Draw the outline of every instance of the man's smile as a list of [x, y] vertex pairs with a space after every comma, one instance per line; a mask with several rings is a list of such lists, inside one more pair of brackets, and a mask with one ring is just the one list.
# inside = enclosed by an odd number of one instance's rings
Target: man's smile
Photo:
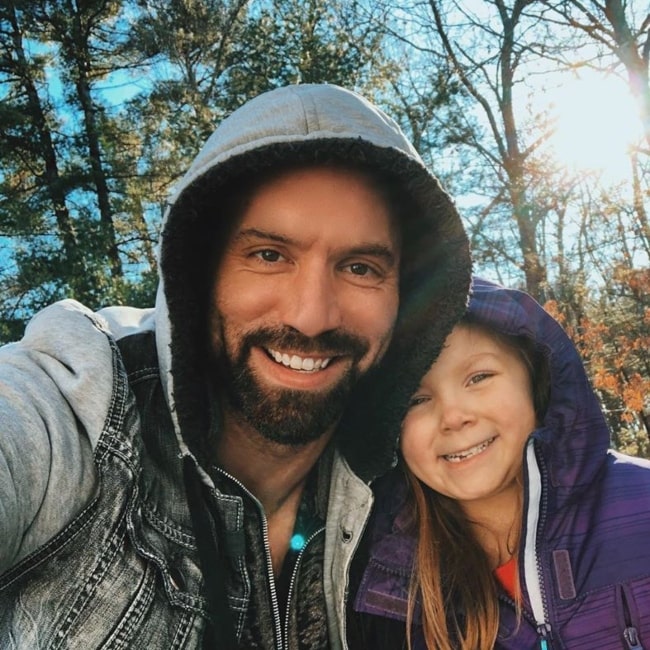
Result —
[[286, 367], [296, 370], [308, 372], [314, 372], [325, 369], [333, 358], [331, 357], [309, 357], [303, 356], [293, 353], [281, 352], [275, 349], [267, 348], [268, 354], [278, 363]]

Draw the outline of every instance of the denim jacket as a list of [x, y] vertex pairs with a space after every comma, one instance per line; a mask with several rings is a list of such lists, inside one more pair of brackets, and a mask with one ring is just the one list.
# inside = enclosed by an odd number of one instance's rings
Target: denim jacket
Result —
[[[20, 467], [23, 450], [15, 446], [17, 472], [10, 474], [17, 484], [3, 487], [3, 493], [25, 499], [25, 491], [33, 491], [31, 501], [60, 504], [54, 515], [39, 508], [21, 546], [6, 536], [2, 537], [3, 568], [17, 560], [0, 578], [0, 648], [201, 648], [208, 612], [195, 537], [186, 501], [179, 451], [168, 410], [164, 406], [158, 365], [152, 362], [150, 334], [139, 334], [136, 349], [142, 349], [141, 359], [130, 359], [128, 374], [117, 342], [105, 332], [104, 322], [71, 300], [46, 309], [33, 322], [24, 341], [3, 350], [3, 361], [17, 370], [12, 380], [16, 393], [39, 380], [43, 392], [54, 375], [72, 370], [62, 358], [57, 365], [52, 355], [67, 342], [51, 338], [49, 349], [43, 345], [52, 330], [87, 334], [78, 340], [92, 341], [95, 350], [85, 349], [88, 365], [76, 373], [78, 383], [90, 383], [108, 373], [112, 385], [104, 401], [105, 417], [99, 400], [84, 422], [70, 392], [67, 411], [61, 406], [58, 431], [43, 420], [44, 432], [26, 428], [23, 443], [25, 449], [50, 437], [50, 464], [36, 458]], [[323, 580], [329, 612], [331, 648], [341, 647], [339, 626], [344, 626], [347, 568], [373, 501], [370, 490], [337, 453], [333, 465], [327, 521]], [[212, 489], [212, 493], [231, 540], [243, 531], [242, 500]], [[232, 562], [239, 568], [235, 592], [228, 593], [232, 612], [242, 613], [235, 626], [240, 634], [250, 595], [251, 570], [241, 558]], [[41, 414], [29, 412], [32, 402], [25, 401], [22, 417], [34, 424]], [[3, 520], [8, 529], [20, 513], [11, 511], [10, 500]], [[82, 482], [68, 462], [71, 456], [79, 460]], [[99, 365], [109, 359], [113, 370], [109, 373]], [[7, 563], [11, 547], [20, 549]], [[40, 342], [38, 354], [28, 348]], [[45, 355], [39, 364], [29, 357]], [[6, 444], [4, 458], [13, 461]], [[52, 446], [65, 440], [63, 451]], [[59, 475], [73, 473], [67, 483]], [[50, 529], [61, 529], [50, 539]], [[293, 640], [285, 647], [300, 647]]]
[[[97, 336], [78, 338], [96, 343], [86, 368], [76, 374], [79, 383], [92, 383], [88, 370], [100, 381], [104, 372], [112, 382], [103, 404], [95, 402], [96, 418], [91, 412], [84, 423], [70, 395], [67, 409], [62, 403], [58, 431], [44, 418], [39, 431], [35, 425], [40, 414], [24, 412], [33, 426], [24, 429], [24, 438], [33, 435], [35, 445], [50, 442], [50, 462], [32, 466], [12, 476], [18, 483], [14, 489], [24, 503], [24, 492], [45, 486], [45, 492], [32, 496], [42, 501], [43, 518], [37, 513], [28, 532], [29, 542], [17, 553], [19, 561], [0, 577], [0, 647], [7, 648], [111, 648], [198, 647], [205, 621], [206, 605], [191, 524], [173, 462], [174, 450], [171, 445], [157, 445], [162, 457], [152, 458], [140, 420], [134, 390], [146, 385], [157, 369], [139, 369], [130, 386], [116, 343], [102, 332], [100, 323], [71, 303], [52, 307], [32, 324], [32, 329], [66, 327], [66, 332], [89, 332], [96, 327]], [[38, 379], [44, 391], [49, 381], [66, 371], [64, 359], [57, 368], [52, 350], [42, 346], [38, 355], [47, 355], [40, 365], [41, 373], [32, 368], [32, 383]], [[86, 468], [82, 481], [57, 479], [59, 474], [77, 471], [68, 463], [70, 450]], [[21, 350], [32, 343], [29, 331], [27, 340], [7, 351], [17, 358], [29, 356], [29, 352]], [[149, 424], [149, 437], [164, 429], [162, 421]], [[112, 373], [100, 368], [99, 361], [111, 361]], [[160, 463], [168, 465], [169, 472], [151, 471]], [[56, 502], [60, 505], [55, 513], [49, 504]], [[61, 529], [49, 539], [50, 529]], [[3, 485], [3, 494], [11, 493]], [[29, 370], [25, 360], [22, 370]]]

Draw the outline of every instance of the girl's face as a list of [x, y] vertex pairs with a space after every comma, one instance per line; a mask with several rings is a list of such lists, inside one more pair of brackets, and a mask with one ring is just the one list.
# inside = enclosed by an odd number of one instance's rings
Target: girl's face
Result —
[[531, 381], [526, 365], [517, 351], [481, 329], [460, 324], [455, 327], [439, 357], [422, 379], [403, 424], [401, 443], [402, 454], [411, 471], [433, 490], [459, 501], [463, 509], [489, 515], [495, 498], [516, 496], [518, 492], [516, 481], [521, 472], [524, 446], [529, 435], [535, 427], [536, 418], [533, 405]]

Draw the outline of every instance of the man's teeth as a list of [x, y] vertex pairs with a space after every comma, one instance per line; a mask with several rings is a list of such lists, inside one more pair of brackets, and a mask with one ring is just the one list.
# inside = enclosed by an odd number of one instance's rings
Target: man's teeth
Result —
[[301, 357], [295, 354], [291, 355], [285, 353], [281, 353], [272, 349], [268, 349], [268, 351], [275, 361], [285, 366], [296, 370], [307, 371], [316, 371], [325, 369], [331, 361], [331, 358], [323, 358]]
[[478, 454], [482, 452], [490, 446], [496, 437], [493, 437], [471, 448], [464, 451], [452, 454], [444, 455], [445, 460], [452, 462], [460, 462]]

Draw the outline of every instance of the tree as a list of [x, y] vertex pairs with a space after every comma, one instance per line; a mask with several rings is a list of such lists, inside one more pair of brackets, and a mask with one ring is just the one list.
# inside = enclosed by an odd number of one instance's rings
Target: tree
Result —
[[[27, 1], [6, 3], [0, 11], [1, 46], [0, 75], [4, 99], [1, 117], [4, 127], [0, 136], [0, 152], [2, 157], [0, 230], [9, 241], [3, 256], [1, 321], [10, 324], [23, 322], [33, 311], [66, 294], [93, 306], [127, 298], [143, 278], [141, 272], [126, 278], [122, 264], [134, 249], [132, 232], [146, 236], [138, 215], [120, 212], [128, 178], [136, 174], [130, 130], [121, 127], [101, 98], [100, 83], [122, 68], [120, 10], [119, 2], [35, 2]], [[131, 266], [142, 267], [142, 257]]]
[[365, 5], [357, 0], [335, 0], [326, 3], [321, 0], [271, 0], [256, 4], [256, 10], [251, 13], [243, 38], [239, 59], [229, 76], [229, 86], [234, 89], [237, 105], [245, 98], [271, 88], [292, 83], [333, 83], [365, 91], [372, 95], [386, 83], [386, 73], [395, 74], [394, 70], [384, 62], [383, 37], [375, 25], [377, 9]]
[[[642, 151], [633, 152], [630, 179], [617, 187], [603, 184], [603, 176], [591, 171], [570, 171], [555, 157], [550, 140], [555, 128], [551, 104], [548, 112], [535, 96], [559, 83], [560, 76], [585, 63], [587, 37], [566, 21], [558, 21], [557, 4], [532, 0], [493, 0], [471, 5], [461, 2], [430, 0], [424, 3], [403, 2], [393, 11], [391, 35], [402, 47], [410, 64], [394, 90], [404, 106], [404, 116], [424, 156], [444, 178], [458, 202], [468, 228], [477, 272], [495, 277], [506, 285], [521, 284], [539, 300], [553, 305], [589, 360], [594, 356], [588, 341], [600, 340], [603, 351], [597, 363], [589, 361], [595, 382], [597, 366], [615, 376], [622, 352], [644, 340], [642, 332], [625, 329], [628, 345], [614, 345], [622, 330], [612, 321], [598, 320], [604, 304], [612, 311], [612, 277], [648, 265], [648, 222], [645, 203], [649, 178]], [[628, 412], [613, 403], [614, 393], [600, 392], [614, 431], [621, 441], [632, 430], [622, 414]], [[433, 110], [433, 95], [426, 92], [426, 82], [436, 71], [449, 88], [460, 87], [461, 92], [449, 92], [447, 105]], [[639, 366], [616, 386], [630, 398], [632, 380], [644, 382], [648, 377]], [[436, 114], [440, 119], [437, 137], [428, 139], [426, 122]], [[641, 309], [629, 295], [622, 302], [622, 312]], [[641, 453], [647, 453], [644, 445], [637, 446]]]
[[[429, 49], [435, 59], [447, 61], [464, 92], [464, 101], [457, 104], [457, 122], [449, 139], [467, 151], [472, 163], [464, 168], [465, 179], [470, 172], [476, 208], [464, 213], [475, 218], [469, 229], [480, 261], [486, 264], [494, 261], [497, 253], [502, 268], [507, 260], [522, 271], [528, 291], [538, 298], [543, 297], [547, 279], [546, 264], [540, 247], [541, 235], [549, 211], [544, 197], [551, 194], [547, 181], [551, 170], [540, 169], [546, 164], [539, 151], [552, 130], [542, 115], [529, 116], [525, 104], [524, 73], [539, 57], [542, 43], [548, 43], [545, 21], [527, 11], [534, 0], [516, 0], [510, 8], [501, 0], [485, 2], [471, 8], [466, 3], [429, 0], [426, 4], [429, 13], [417, 15], [418, 24], [427, 26], [410, 40], [416, 50], [423, 51], [422, 42], [433, 42]], [[514, 228], [504, 228], [509, 213]], [[479, 194], [485, 197], [485, 203], [475, 201]], [[468, 111], [467, 101], [474, 105]]]
[[581, 352], [593, 384], [600, 397], [613, 434], [613, 444], [618, 450], [650, 458], [650, 364], [646, 353], [650, 344], [650, 270], [631, 271], [626, 268], [619, 268], [610, 283], [608, 293], [603, 293], [599, 301], [588, 305], [583, 316], [578, 323], [566, 322], [564, 306], [560, 303], [550, 302], [545, 306], [566, 328]]
[[94, 189], [105, 248], [113, 276], [119, 279], [123, 273], [117, 246], [109, 186], [109, 174], [101, 141], [102, 121], [102, 109], [93, 98], [93, 85], [95, 80], [111, 71], [104, 62], [112, 56], [111, 46], [104, 37], [106, 24], [111, 21], [119, 10], [119, 3], [96, 0], [79, 3], [68, 0], [60, 0], [43, 4], [43, 11], [35, 11], [35, 17], [44, 28], [44, 36], [59, 44], [63, 78], [74, 92], [69, 98], [79, 107], [83, 127], [80, 135], [87, 153], [86, 157], [89, 166], [87, 177]]
[[[75, 226], [67, 204], [68, 185], [66, 172], [61, 168], [56, 131], [59, 123], [54, 116], [51, 101], [39, 91], [43, 88], [47, 58], [44, 54], [30, 56], [28, 49], [33, 18], [22, 2], [20, 11], [12, 1], [0, 9], [1, 56], [0, 73], [4, 90], [4, 100], [0, 106], [0, 152], [3, 162], [0, 184], [1, 202], [0, 231], [8, 242], [21, 242], [21, 262], [13, 272], [12, 259], [5, 251], [2, 276], [3, 316], [2, 335], [13, 336], [12, 326], [21, 323], [22, 310], [29, 310], [33, 302], [46, 301], [56, 294], [61, 285], [68, 284], [83, 292], [76, 279], [85, 277], [83, 259]], [[53, 215], [61, 242], [63, 257], [70, 261], [67, 268], [60, 267], [61, 276], [46, 284], [44, 258], [51, 248], [48, 238], [49, 229], [48, 214]]]
[[626, 73], [630, 89], [638, 104], [647, 145], [650, 148], [650, 82], [649, 78], [650, 58], [650, 12], [646, 5], [637, 13], [634, 3], [623, 0], [607, 0], [603, 2], [596, 0], [561, 0], [547, 3], [553, 10], [557, 20], [583, 36], [582, 47], [587, 53], [586, 58], [578, 62], [574, 60], [573, 64], [588, 65], [611, 70], [622, 66]]

